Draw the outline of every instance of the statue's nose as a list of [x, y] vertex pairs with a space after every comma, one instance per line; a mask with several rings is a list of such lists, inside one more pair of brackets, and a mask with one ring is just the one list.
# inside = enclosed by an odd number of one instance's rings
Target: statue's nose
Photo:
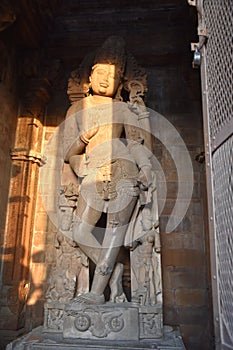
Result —
[[104, 74], [103, 79], [103, 80], [107, 82], [108, 80], [108, 74]]

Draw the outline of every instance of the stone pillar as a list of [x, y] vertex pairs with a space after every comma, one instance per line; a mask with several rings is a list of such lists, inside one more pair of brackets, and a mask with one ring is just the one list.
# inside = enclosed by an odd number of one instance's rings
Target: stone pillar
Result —
[[12, 163], [12, 170], [9, 194], [9, 198], [3, 257], [2, 282], [0, 318], [0, 329], [13, 330], [12, 337], [24, 330], [25, 325], [26, 303], [30, 288], [30, 270], [29, 266], [30, 262], [31, 242], [33, 234], [33, 230], [38, 183], [39, 167], [43, 162], [43, 157], [41, 153], [45, 107], [49, 99], [49, 93], [50, 85], [47, 79], [29, 79], [26, 85], [26, 89], [27, 93], [22, 92], [21, 105], [18, 120], [14, 148], [11, 153]]

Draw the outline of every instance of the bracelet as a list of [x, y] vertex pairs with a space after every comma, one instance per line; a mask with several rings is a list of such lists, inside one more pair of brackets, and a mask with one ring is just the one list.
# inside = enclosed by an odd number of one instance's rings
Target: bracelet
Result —
[[89, 141], [89, 139], [87, 139], [84, 135], [80, 135], [80, 140], [87, 145], [88, 145]]
[[142, 119], [150, 117], [149, 116], [149, 112], [143, 112], [139, 114], [138, 117], [139, 120]]

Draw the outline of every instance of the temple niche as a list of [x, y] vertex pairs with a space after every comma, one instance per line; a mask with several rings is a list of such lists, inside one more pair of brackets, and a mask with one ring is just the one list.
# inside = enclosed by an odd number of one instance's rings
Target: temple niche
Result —
[[[65, 120], [50, 139], [44, 151], [40, 173], [40, 194], [49, 219], [53, 222], [56, 231], [54, 243], [55, 255], [48, 279], [44, 308], [44, 324], [16, 342], [8, 345], [7, 349], [32, 348], [30, 338], [35, 337], [49, 349], [52, 341], [61, 350], [70, 343], [78, 345], [81, 340], [88, 349], [97, 345], [107, 349], [117, 341], [123, 348], [143, 346], [151, 348], [164, 346], [168, 349], [185, 349], [178, 328], [164, 325], [163, 311], [160, 226], [158, 202], [157, 170], [153, 163], [153, 137], [150, 119], [150, 112], [145, 103], [145, 95], [148, 90], [146, 72], [126, 48], [125, 42], [121, 37], [111, 36], [93, 53], [86, 56], [77, 69], [71, 72], [67, 91], [71, 104], [67, 111]], [[16, 161], [19, 155], [14, 154]], [[117, 342], [113, 347], [118, 348]]]

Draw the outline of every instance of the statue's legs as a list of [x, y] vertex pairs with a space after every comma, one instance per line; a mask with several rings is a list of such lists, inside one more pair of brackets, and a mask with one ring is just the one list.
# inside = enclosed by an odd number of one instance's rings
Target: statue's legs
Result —
[[[99, 243], [92, 233], [93, 230], [100, 218], [102, 214], [102, 212], [91, 207], [87, 204], [84, 198], [80, 195], [78, 202], [78, 215], [74, 221], [73, 230], [73, 238], [83, 252], [84, 252], [96, 265], [98, 261], [101, 248]], [[102, 204], [103, 208], [104, 208], [104, 203]]]
[[109, 203], [109, 211], [107, 217], [107, 226], [106, 230], [105, 235], [96, 268], [92, 285], [91, 292], [98, 295], [103, 295], [104, 290], [107, 285], [113, 270], [119, 253], [120, 247], [123, 245], [126, 231], [134, 208], [138, 197], [132, 197], [129, 193], [125, 193], [121, 197], [121, 201], [128, 203], [127, 207], [122, 210], [117, 211], [117, 209], [114, 205], [111, 209], [111, 203]]
[[[86, 255], [96, 264], [96, 268], [90, 293], [80, 296], [75, 299], [74, 302], [81, 303], [104, 303], [104, 291], [113, 272], [120, 249], [124, 242], [125, 234], [134, 208], [137, 201], [137, 190], [128, 178], [125, 183], [123, 182], [117, 192], [117, 199], [111, 200], [108, 201], [107, 212], [107, 223], [103, 242], [101, 246], [92, 233], [94, 228], [101, 216], [102, 212], [93, 208], [80, 196], [78, 206], [79, 209], [78, 218], [74, 224], [74, 239]], [[102, 200], [102, 210], [106, 207], [106, 201]], [[98, 204], [98, 210], [100, 207], [100, 201]]]

